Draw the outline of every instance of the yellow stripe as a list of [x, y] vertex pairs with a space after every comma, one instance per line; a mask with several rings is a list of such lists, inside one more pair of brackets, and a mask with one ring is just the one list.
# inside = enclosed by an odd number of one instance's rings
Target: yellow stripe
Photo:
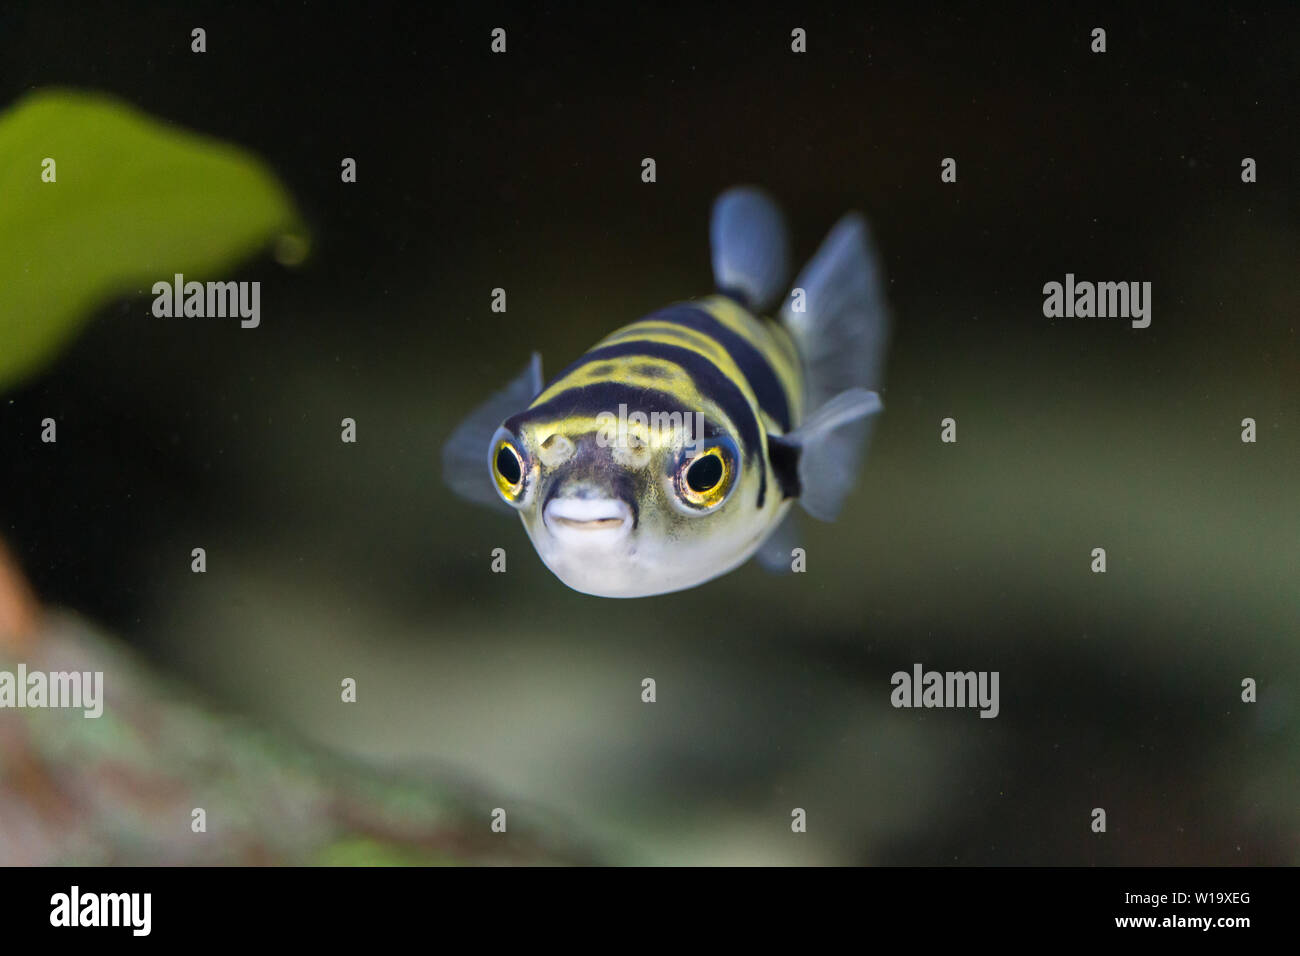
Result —
[[[628, 341], [646, 341], [686, 348], [702, 356], [711, 362], [740, 389], [746, 401], [758, 416], [765, 432], [778, 431], [767, 415], [761, 412], [757, 398], [748, 381], [728, 351], [722, 345], [706, 334], [670, 323], [649, 319], [636, 322], [617, 330], [601, 342], [597, 347]], [[684, 392], [674, 391], [680, 397], [684, 397]]]
[[[603, 359], [581, 366], [557, 380], [540, 394], [530, 407], [538, 406], [570, 390], [604, 382], [612, 381], [669, 394], [688, 409], [699, 409], [712, 419], [735, 429], [736, 425], [717, 404], [696, 389], [690, 376], [673, 362], [653, 356], [630, 355]], [[568, 415], [545, 421], [546, 425], [565, 434], [580, 434], [598, 430], [603, 423], [594, 415]], [[660, 373], [650, 375], [634, 371], [638, 368], [654, 368]], [[601, 411], [616, 415], [619, 409], [611, 408]], [[751, 407], [754, 399], [747, 394]], [[759, 450], [766, 455], [766, 447]]]
[[[709, 415], [730, 421], [714, 404], [696, 390], [688, 374], [671, 361], [652, 356], [629, 355], [599, 360], [579, 367], [551, 384], [531, 404], [540, 405], [568, 390], [611, 380], [671, 394], [687, 407], [712, 409]], [[767, 360], [786, 394], [793, 424], [801, 422], [804, 402], [802, 367], [795, 344], [783, 327], [773, 320], [757, 318], [726, 296], [713, 296], [692, 302], [749, 343]], [[706, 333], [654, 319], [643, 319], [613, 331], [590, 350], [621, 342], [640, 340], [686, 348], [704, 357], [736, 384], [762, 425], [764, 445], [767, 433], [779, 433], [779, 426], [760, 406], [749, 382], [725, 347]], [[594, 416], [569, 416], [552, 423], [557, 427], [574, 430], [598, 427]], [[660, 374], [648, 375], [636, 371], [640, 367], [656, 368]]]
[[[658, 358], [645, 356], [620, 356], [612, 358], [599, 359], [589, 364], [582, 365], [555, 381], [534, 400], [533, 406], [542, 404], [564, 391], [606, 381], [618, 381], [629, 385], [666, 392], [681, 398], [696, 394], [689, 376], [674, 364]], [[648, 375], [634, 370], [641, 367], [655, 368], [660, 374]]]
[[[595, 360], [588, 364], [583, 364], [554, 382], [537, 396], [530, 407], [538, 406], [571, 389], [613, 380], [670, 394], [687, 408], [699, 409], [734, 432], [738, 431], [738, 423], [708, 396], [696, 389], [690, 375], [670, 360], [654, 356], [630, 355]], [[586, 353], [617, 342], [644, 341], [680, 347], [700, 355], [715, 365], [723, 375], [735, 384], [760, 424], [758, 453], [766, 460], [766, 434], [780, 431], [766, 414], [762, 413], [750, 384], [726, 349], [711, 337], [673, 324], [647, 319], [632, 323], [613, 332]], [[570, 416], [547, 424], [562, 430], [594, 429], [599, 426], [594, 416]], [[639, 367], [652, 367], [662, 374], [646, 375], [635, 370]]]

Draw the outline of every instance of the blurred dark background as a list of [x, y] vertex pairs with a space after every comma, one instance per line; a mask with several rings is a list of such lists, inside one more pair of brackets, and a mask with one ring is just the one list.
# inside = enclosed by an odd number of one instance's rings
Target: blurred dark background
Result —
[[[642, 862], [1298, 863], [1298, 438], [1296, 12], [1287, 5], [1109, 11], [758, 10], [506, 6], [142, 5], [54, 3], [0, 13], [0, 108], [34, 87], [61, 85], [110, 92], [170, 122], [244, 145], [269, 161], [300, 204], [313, 232], [313, 257], [294, 271], [257, 259], [236, 277], [262, 280], [262, 324], [151, 317], [148, 290], [108, 305], [53, 368], [0, 401], [0, 528], [43, 598], [95, 618], [222, 702], [382, 765], [435, 765], [560, 812]], [[758, 182], [784, 202], [801, 262], [847, 208], [867, 213], [883, 256], [896, 323], [882, 420], [859, 492], [837, 526], [808, 526], [809, 574], [772, 579], [752, 567], [677, 597], [614, 603], [569, 592], [541, 566], [518, 523], [464, 506], [441, 487], [437, 451], [450, 428], [538, 348], [554, 372], [610, 329], [671, 301], [711, 292], [706, 219], [713, 196], [734, 182]], [[1001, 671], [1001, 717], [889, 708], [889, 675], [912, 666]], [[1044, 319], [1042, 285], [1070, 273], [1087, 280], [1151, 281], [1154, 320], [1142, 331], [1119, 319]], [[359, 678], [358, 707], [339, 715], [339, 676]], [[809, 810], [809, 834], [789, 834], [793, 806]], [[58, 445], [38, 442], [45, 416], [59, 420]], [[341, 418], [357, 419], [358, 445], [338, 441]], [[1107, 548], [1109, 573], [1090, 574], [1090, 550]], [[189, 573], [194, 546], [208, 548], [208, 574]], [[1091, 808], [1107, 808], [1108, 834], [1089, 832]], [[940, 444], [939, 421], [957, 419], [959, 443]], [[657, 678], [659, 703], [639, 702], [643, 676]], [[1260, 681], [1260, 703], [1240, 703], [1245, 676]], [[490, 551], [508, 550], [508, 574], [489, 574]], [[340, 183], [341, 158], [357, 159], [358, 183]], [[808, 30], [808, 53], [790, 53], [792, 28]], [[940, 183], [942, 158], [958, 160], [958, 183]], [[1258, 444], [1239, 441], [1245, 416], [1258, 420]], [[207, 54], [189, 52], [194, 26], [207, 29]], [[496, 26], [507, 29], [508, 53], [488, 51]], [[488, 308], [496, 286], [508, 290], [508, 314]], [[641, 183], [641, 158], [657, 160], [658, 182]], [[1095, 26], [1106, 28], [1108, 53], [1089, 52]], [[1240, 182], [1245, 156], [1258, 161], [1258, 183]]]

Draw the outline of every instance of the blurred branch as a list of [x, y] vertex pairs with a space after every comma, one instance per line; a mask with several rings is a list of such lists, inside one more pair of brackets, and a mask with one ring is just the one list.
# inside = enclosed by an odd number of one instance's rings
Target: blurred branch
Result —
[[[554, 821], [540, 819], [533, 808], [509, 804], [507, 833], [491, 832], [491, 811], [504, 804], [455, 786], [364, 768], [213, 710], [188, 690], [172, 685], [123, 646], [68, 613], [35, 614], [35, 603], [7, 557], [0, 567], [0, 607], [9, 633], [29, 636], [0, 642], [0, 670], [16, 673], [19, 650], [27, 671], [102, 671], [104, 715], [88, 719], [81, 709], [0, 709], [0, 865], [59, 864], [550, 864], [595, 862], [595, 857]], [[207, 832], [192, 832], [193, 810], [204, 810]]]
[[17, 654], [25, 650], [33, 642], [39, 623], [39, 607], [33, 594], [18, 566], [4, 543], [0, 539], [0, 654], [7, 652]]

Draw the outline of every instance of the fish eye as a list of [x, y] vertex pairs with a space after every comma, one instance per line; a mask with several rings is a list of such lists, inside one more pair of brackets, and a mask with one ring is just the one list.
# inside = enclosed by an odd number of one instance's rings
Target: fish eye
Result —
[[724, 470], [721, 458], [716, 454], [706, 454], [696, 459], [688, 466], [685, 476], [685, 480], [689, 489], [698, 494], [704, 494], [716, 487], [722, 479]]
[[716, 506], [725, 498], [733, 482], [735, 473], [734, 456], [730, 449], [719, 445], [707, 448], [700, 454], [683, 460], [677, 469], [674, 484], [677, 495], [685, 503], [696, 509], [708, 509]]
[[522, 494], [525, 469], [522, 455], [510, 440], [503, 439], [498, 441], [493, 459], [493, 471], [499, 491], [508, 502], [516, 502]]

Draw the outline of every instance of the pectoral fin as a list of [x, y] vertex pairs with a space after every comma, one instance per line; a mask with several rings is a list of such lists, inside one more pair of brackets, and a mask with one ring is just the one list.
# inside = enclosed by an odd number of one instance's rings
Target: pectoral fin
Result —
[[851, 388], [840, 393], [821, 406], [797, 429], [783, 436], [768, 436], [769, 457], [778, 481], [787, 497], [797, 497], [805, 510], [819, 520], [830, 521], [836, 517], [856, 478], [861, 448], [869, 417], [882, 409], [881, 400], [875, 392], [860, 388]]
[[759, 548], [755, 555], [759, 563], [766, 571], [776, 574], [787, 574], [792, 572], [792, 550], [800, 546], [799, 516], [793, 509], [788, 512], [783, 520]]
[[490, 445], [493, 435], [505, 419], [526, 408], [544, 387], [540, 353], [533, 353], [527, 366], [521, 374], [476, 409], [456, 428], [443, 447], [442, 454], [444, 482], [458, 495], [476, 503], [500, 508], [504, 512], [512, 511], [499, 497], [494, 488], [490, 470]]

